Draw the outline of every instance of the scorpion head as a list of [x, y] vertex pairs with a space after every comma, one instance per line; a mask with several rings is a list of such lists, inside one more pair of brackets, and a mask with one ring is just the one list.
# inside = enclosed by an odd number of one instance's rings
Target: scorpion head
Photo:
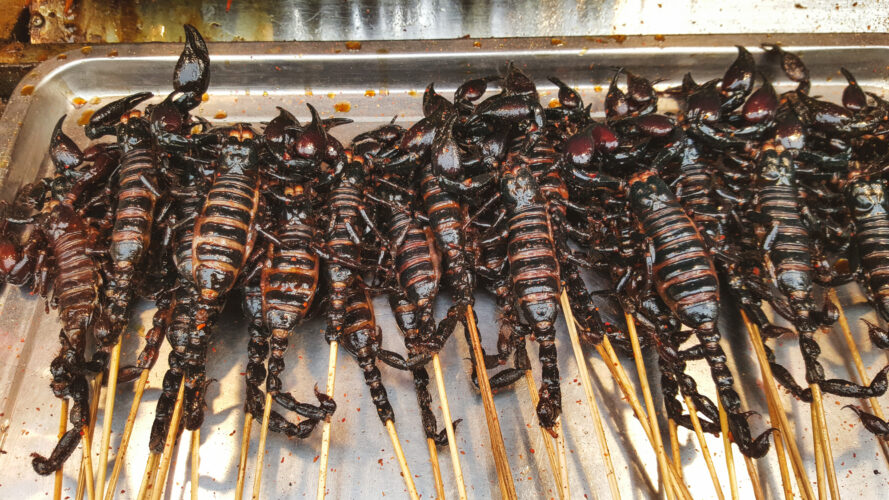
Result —
[[501, 179], [501, 193], [502, 199], [509, 210], [517, 210], [539, 201], [539, 187], [531, 172], [525, 167], [521, 167], [504, 173]]
[[849, 183], [846, 188], [846, 195], [850, 206], [854, 212], [854, 215], [859, 217], [870, 215], [876, 213], [886, 213], [886, 207], [885, 188], [883, 180], [872, 180], [858, 179]]

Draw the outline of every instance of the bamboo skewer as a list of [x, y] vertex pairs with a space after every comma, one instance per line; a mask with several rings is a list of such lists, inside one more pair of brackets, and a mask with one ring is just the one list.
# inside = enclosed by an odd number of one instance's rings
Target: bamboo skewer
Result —
[[[323, 500], [326, 494], [326, 488], [327, 470], [331, 432], [331, 421], [328, 417], [324, 422], [322, 428], [322, 439], [319, 464], [319, 479], [317, 493], [317, 500]], [[333, 396], [335, 384], [335, 379], [338, 351], [338, 341], [332, 340], [329, 347], [330, 353], [329, 352], [328, 374], [326, 384], [326, 395]], [[450, 441], [453, 439], [453, 429], [452, 428], [448, 436]], [[450, 425], [450, 417], [446, 416], [446, 424]]]
[[822, 440], [822, 449], [825, 465], [825, 469], [832, 500], [839, 500], [840, 498], [833, 459], [832, 448], [824, 414], [823, 401], [822, 394], [820, 388], [817, 384], [812, 384], [812, 391], [813, 403], [816, 407], [819, 426], [819, 434]]
[[606, 471], [613, 500], [620, 500], [620, 493], [612, 460], [596, 398], [577, 331], [575, 319], [571, 310], [567, 292], [563, 290], [560, 298], [563, 313], [566, 318], [566, 322], [581, 381], [592, 417], [594, 429], [601, 447], [602, 454], [606, 467]]
[[[552, 474], [560, 499], [563, 500], [570, 498], [570, 494], [566, 495], [563, 484], [563, 477], [559, 465], [559, 460], [557, 457], [555, 448], [546, 429], [542, 427], [538, 426], [548, 457]], [[531, 370], [525, 370], [525, 378], [533, 407], [536, 408], [539, 401], [539, 396], [536, 390], [535, 383]]]
[[677, 426], [676, 422], [672, 418], [668, 418], [668, 428], [671, 447], [671, 453], [674, 465], [680, 475], [680, 479], [684, 481], [681, 462], [681, 453], [678, 441]]
[[[634, 391], [627, 375], [619, 361], [609, 339], [605, 336], [600, 344], [596, 346], [597, 351], [605, 363], [637, 418], [656, 454], [666, 454], [662, 445], [659, 449], [656, 443], [655, 438], [649, 423], [649, 417], [642, 407], [641, 403]], [[665, 461], [668, 467], [670, 476], [677, 486], [680, 498], [691, 500], [691, 495], [684, 482], [680, 479], [681, 475], [670, 461]]]
[[105, 495], [104, 500], [113, 500], [115, 494], [116, 486], [122, 466], [124, 462], [126, 453], [135, 423], [136, 418], [143, 394], [148, 380], [149, 370], [146, 369], [142, 371], [135, 387], [134, 397], [118, 450], [116, 454], [112, 473], [109, 479]]
[[513, 480], [507, 457], [494, 401], [486, 369], [484, 365], [484, 358], [479, 333], [475, 321], [474, 313], [471, 305], [467, 305], [466, 318], [470, 336], [479, 386], [483, 402], [495, 466], [498, 474], [498, 481], [502, 499], [515, 500], [517, 497]]
[[387, 420], [385, 424], [388, 433], [392, 442], [393, 446], [402, 474], [406, 486], [411, 500], [419, 500], [419, 496], [402, 448], [394, 424], [392, 420]]
[[669, 476], [666, 455], [660, 433], [659, 425], [657, 419], [656, 412], [647, 378], [647, 374], [642, 357], [639, 341], [637, 334], [633, 317], [629, 314], [625, 312], [625, 317], [631, 342], [634, 359], [642, 389], [652, 435], [656, 449], [661, 481], [666, 491], [671, 488], [671, 477]]
[[238, 472], [235, 495], [236, 500], [242, 500], [246, 473], [246, 469], [250, 440], [250, 435], [252, 428], [253, 416], [248, 411], [245, 415], [244, 423], [242, 433], [242, 438]]
[[199, 496], [199, 474], [200, 458], [199, 454], [200, 442], [200, 428], [192, 431], [191, 442], [191, 500], [198, 500]]
[[457, 447], [456, 439], [445, 386], [439, 357], [436, 352], [432, 358], [434, 373], [445, 426], [450, 453], [451, 460], [454, 471], [457, 488], [457, 492], [460, 500], [467, 500], [467, 495], [462, 470], [459, 457], [459, 451]]
[[154, 480], [154, 485], [151, 494], [151, 500], [159, 500], [163, 492], [168, 472], [172, 458], [173, 449], [176, 444], [180, 421], [183, 410], [185, 382], [185, 377], [183, 375], [177, 397], [165, 442], [163, 452], [158, 471]]
[[103, 373], [99, 373], [94, 379], [93, 390], [93, 394], [90, 405], [90, 423], [87, 431], [83, 432], [82, 445], [84, 452], [81, 463], [78, 479], [75, 500], [82, 500], [85, 490], [89, 499], [93, 500], [94, 496], [94, 490], [91, 454], [91, 437], [94, 431], [98, 410], [98, 405], [100, 397], [103, 377]]
[[825, 458], [823, 450], [823, 440], [821, 439], [820, 420], [817, 413], [817, 407], [814, 402], [810, 406], [811, 423], [813, 430], [813, 444], [816, 466], [816, 478], [819, 500], [826, 500], [827, 498], [825, 475], [825, 466], [824, 464]]
[[[729, 431], [728, 427], [727, 416], [720, 400], [717, 398], [718, 405], [722, 439], [725, 452], [725, 457], [727, 470], [729, 477], [731, 495], [733, 500], [738, 500], [739, 497], [737, 481], [734, 463], [734, 457], [729, 436]], [[748, 459], [748, 473], [751, 463]], [[753, 482], [755, 474], [750, 477]]]
[[108, 372], [108, 379], [107, 383], [105, 405], [103, 413], [103, 432], [99, 452], [99, 457], [96, 482], [95, 487], [95, 498], [101, 500], [104, 496], [104, 490], [108, 459], [108, 451], [110, 444], [110, 440], [117, 383], [122, 339], [120, 337], [112, 350]]
[[763, 489], [753, 461], [750, 457], [744, 456], [745, 463], [754, 493], [754, 498], [757, 500], [765, 500]]
[[[67, 430], [68, 408], [69, 403], [67, 398], [62, 400], [58, 438], [61, 439]], [[60, 500], [63, 483], [64, 474], [62, 465], [55, 473], [53, 500]]]
[[777, 424], [782, 433], [782, 437], [790, 455], [790, 460], [798, 486], [804, 499], [814, 499], [814, 493], [804, 468], [799, 450], [797, 446], [792, 428], [789, 423], [779, 396], [777, 392], [776, 384], [767, 359], [758, 327], [750, 322], [745, 312], [742, 309], [741, 314], [755, 351], [764, 379], [764, 386], [768, 400], [770, 404], [772, 422]]
[[[793, 500], [794, 498], [790, 481], [790, 474], [787, 466], [783, 435], [780, 429], [776, 429], [773, 433], [773, 440], [779, 465], [779, 470], [782, 480], [782, 488], [784, 492], [784, 496], [785, 500]], [[769, 401], [770, 415], [773, 413], [771, 402]]]
[[259, 500], [261, 489], [261, 483], [263, 472], [263, 463], [266, 443], [272, 403], [272, 395], [268, 391], [266, 394], [263, 418], [260, 433], [259, 447], [257, 453], [256, 463], [252, 495], [252, 500]]
[[712, 458], [697, 414], [695, 405], [690, 396], [685, 396], [684, 399], [688, 409], [693, 428], [698, 440], [702, 454], [709, 472], [714, 487], [719, 500], [725, 500]]
[[[860, 382], [864, 385], [870, 385], [871, 381], [866, 372], [865, 368], [845, 314], [835, 290], [831, 289], [829, 292], [829, 298], [836, 305], [839, 315], [839, 323], [849, 350], [856, 368]], [[876, 397], [872, 397], [867, 400], [875, 416], [885, 421], [884, 412]], [[889, 451], [886, 440], [882, 439], [878, 439], [885, 458], [889, 462]]]
[[158, 463], [160, 458], [160, 453], [150, 453], [138, 494], [136, 498], [139, 500], [144, 500], [147, 496], [149, 491], [153, 485], [153, 480], [157, 470]]
[[430, 463], [432, 468], [434, 484], [436, 492], [436, 498], [443, 500], [445, 499], [444, 487], [438, 457], [438, 453], [435, 441], [431, 438], [426, 438], [430, 459]]

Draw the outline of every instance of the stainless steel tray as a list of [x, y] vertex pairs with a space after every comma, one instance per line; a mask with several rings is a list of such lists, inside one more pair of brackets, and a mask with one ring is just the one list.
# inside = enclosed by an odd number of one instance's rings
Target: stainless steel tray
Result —
[[[735, 43], [755, 47], [762, 42], [780, 42], [801, 54], [812, 73], [814, 92], [836, 99], [844, 83], [838, 72], [841, 64], [855, 73], [863, 86], [882, 94], [889, 86], [889, 35], [792, 36], [671, 36], [659, 41], [653, 37], [364, 42], [360, 50], [350, 50], [344, 43], [262, 43], [210, 44], [213, 64], [209, 99], [196, 112], [217, 121], [260, 121], [272, 118], [276, 106], [284, 106], [304, 120], [308, 101], [324, 115], [340, 114], [356, 121], [333, 131], [344, 143], [357, 133], [396, 117], [404, 125], [419, 119], [422, 90], [431, 82], [446, 96], [464, 79], [498, 72], [512, 59], [538, 82], [546, 103], [556, 96], [545, 78], [554, 74], [578, 89], [599, 110], [614, 66], [624, 66], [646, 77], [667, 79], [661, 85], [675, 83], [689, 70], [700, 80], [719, 76], [735, 56]], [[87, 143], [76, 120], [115, 97], [145, 90], [166, 95], [179, 44], [99, 46], [42, 63], [19, 84], [0, 123], [0, 195], [7, 199], [19, 185], [49, 171], [47, 147], [53, 122], [67, 112], [66, 130], [82, 144]], [[52, 479], [38, 477], [30, 467], [29, 452], [49, 452], [57, 432], [59, 404], [48, 388], [48, 366], [57, 349], [55, 313], [45, 314], [42, 301], [9, 286], [0, 294], [0, 423], [5, 434], [0, 440], [0, 498], [38, 498], [51, 494]], [[328, 482], [331, 498], [401, 497], [405, 491], [389, 440], [377, 419], [354, 360], [341, 352], [335, 393], [339, 406], [333, 429]], [[213, 342], [208, 373], [219, 382], [209, 386], [207, 418], [203, 426], [200, 469], [202, 498], [233, 498], [242, 421], [243, 375], [247, 339], [243, 320], [235, 313], [230, 321], [221, 322]], [[453, 415], [464, 420], [457, 433], [469, 495], [475, 498], [497, 497], [497, 482], [480, 400], [467, 375], [468, 348], [458, 333], [441, 353]], [[648, 442], [601, 360], [588, 356], [623, 497], [644, 498], [657, 496], [656, 463]], [[572, 498], [607, 497], [607, 482], [564, 324], [559, 324], [559, 348]], [[516, 487], [521, 498], [556, 497], [527, 389], [520, 385], [495, 396]], [[888, 485], [887, 465], [874, 438], [865, 432], [844, 402], [828, 396], [825, 402], [839, 484], [844, 495], [874, 497]], [[262, 492], [267, 499], [315, 495], [320, 433], [302, 442], [269, 436]], [[434, 492], [428, 458], [409, 376], [383, 367], [383, 377], [396, 411], [397, 425], [418, 488], [427, 498]], [[764, 416], [751, 422], [759, 430], [770, 426], [757, 365], [736, 312], [726, 303], [723, 327], [745, 406]], [[285, 385], [305, 398], [326, 373], [327, 351], [318, 320], [306, 324], [288, 352]], [[151, 376], [118, 488], [122, 498], [135, 496], [144, 469], [148, 435], [166, 357], [166, 349]], [[679, 430], [685, 476], [695, 499], [716, 497], [692, 434]], [[785, 396], [785, 403], [812, 481], [815, 477], [808, 408]], [[839, 335], [819, 336], [828, 372], [845, 378], [852, 367]], [[167, 498], [183, 498], [189, 489], [187, 446], [180, 447], [171, 472]], [[152, 312], [145, 304], [124, 338], [124, 364], [135, 357]], [[782, 496], [775, 454], [757, 462], [759, 476], [773, 499]], [[388, 349], [403, 349], [386, 301], [377, 300], [376, 307]], [[116, 450], [132, 396], [129, 387], [119, 389], [111, 450]], [[887, 360], [883, 354], [872, 351], [864, 333], [853, 321], [869, 373], [874, 374]], [[851, 319], [870, 312], [854, 285], [840, 291]], [[483, 333], [490, 337], [497, 316], [488, 298], [480, 295], [477, 309]], [[795, 339], [780, 339], [778, 353], [801, 376]], [[728, 496], [722, 441], [711, 436], [707, 440]], [[80, 452], [75, 453], [65, 469], [64, 495], [73, 497]], [[742, 498], [753, 496], [740, 453], [734, 453]], [[714, 394], [705, 366], [695, 362], [690, 368], [706, 394]], [[456, 497], [446, 451], [440, 459], [448, 498]], [[649, 369], [650, 382], [657, 393], [657, 370]], [[349, 103], [349, 113], [334, 112], [340, 103]], [[249, 463], [253, 470], [256, 436]]]

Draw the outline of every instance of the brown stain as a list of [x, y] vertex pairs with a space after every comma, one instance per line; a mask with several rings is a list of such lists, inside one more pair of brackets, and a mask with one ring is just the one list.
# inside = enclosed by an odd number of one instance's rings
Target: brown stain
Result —
[[98, 97], [94, 97], [89, 100], [89, 103], [95, 105], [100, 103], [101, 101], [102, 100]]
[[610, 37], [618, 43], [623, 43], [626, 41], [627, 37], [626, 35], [611, 35]]
[[386, 54], [390, 53], [389, 49], [381, 48], [374, 51], [378, 54]]
[[227, 114], [225, 111], [219, 110], [214, 116], [215, 119], [223, 119], [227, 118]]
[[79, 108], [86, 104], [87, 102], [86, 100], [80, 97], [74, 97], [71, 102], [76, 107], [74, 108]]
[[66, 60], [68, 56], [67, 55], [66, 53], [61, 53], [63, 54], [58, 54], [56, 57], [57, 60]]
[[473, 47], [477, 48], [481, 48], [482, 46], [481, 42], [480, 41], [477, 41], [473, 42]]
[[658, 35], [654, 35], [654, 39], [657, 41], [661, 42], [665, 41], [665, 36], [661, 34], [656, 34]]
[[110, 51], [107, 56], [110, 57], [117, 57], [119, 54], [117, 50], [116, 49]]
[[348, 102], [345, 101], [334, 104], [334, 108], [337, 112], [341, 112], [345, 113], [350, 111], [351, 109], [351, 104]]
[[351, 51], [356, 51], [361, 50], [362, 46], [362, 42], [352, 41], [346, 41], [345, 44], [346, 48]]
[[91, 54], [92, 48], [91, 46], [84, 46], [86, 47], [82, 47], [81, 50], [82, 54], [87, 55]]
[[551, 38], [550, 42], [552, 46], [560, 46], [564, 45], [563, 41], [561, 39], [555, 38]]
[[83, 126], [84, 126], [88, 124], [90, 119], [94, 113], [96, 111], [92, 110], [85, 110], [81, 115], [77, 122], [78, 125]]
[[35, 85], [26, 85], [21, 88], [20, 94], [24, 96], [28, 96], [32, 95], [35, 89]]
[[373, 89], [369, 89], [365, 91], [365, 97], [372, 97], [376, 96], [376, 91], [372, 90]]

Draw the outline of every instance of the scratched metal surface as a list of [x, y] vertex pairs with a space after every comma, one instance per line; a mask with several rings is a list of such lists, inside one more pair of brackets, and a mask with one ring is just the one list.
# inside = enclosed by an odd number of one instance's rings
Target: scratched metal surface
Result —
[[[539, 83], [546, 103], [556, 96], [544, 77], [555, 74], [581, 90], [585, 100], [600, 109], [612, 67], [620, 65], [669, 85], [690, 70], [701, 80], [720, 75], [734, 57], [736, 42], [754, 47], [768, 37], [671, 37], [664, 43], [647, 36], [623, 39], [570, 38], [555, 44], [549, 39], [472, 40], [407, 42], [365, 42], [360, 50], [350, 51], [342, 43], [270, 43], [210, 44], [213, 73], [209, 99], [196, 112], [217, 121], [258, 121], [270, 119], [279, 104], [306, 118], [305, 102], [312, 102], [326, 117], [337, 113], [356, 122], [333, 131], [344, 143], [357, 133], [389, 120], [397, 113], [399, 123], [408, 124], [419, 118], [422, 89], [431, 81], [446, 96], [465, 78], [497, 72], [513, 59]], [[118, 45], [113, 48], [101, 47], [43, 63], [22, 81], [0, 122], [0, 196], [7, 200], [19, 185], [49, 171], [47, 148], [51, 128], [60, 115], [67, 113], [66, 131], [86, 145], [76, 119], [116, 97], [145, 89], [163, 95], [170, 91], [170, 77], [180, 45]], [[59, 405], [48, 388], [50, 361], [57, 349], [56, 312], [43, 313], [43, 302], [9, 286], [0, 293], [0, 422], [4, 430], [0, 460], [0, 498], [43, 498], [51, 493], [52, 480], [33, 473], [28, 455], [34, 451], [49, 453], [57, 432]], [[334, 423], [328, 482], [331, 498], [400, 497], [406, 494], [389, 441], [376, 416], [355, 362], [341, 352], [335, 394], [339, 407]], [[246, 334], [237, 303], [230, 303], [227, 320], [220, 322], [212, 344], [208, 374], [217, 380], [207, 391], [208, 413], [201, 433], [200, 498], [233, 498], [241, 433]], [[468, 349], [459, 331], [441, 353], [453, 417], [463, 419], [456, 433], [467, 485], [472, 498], [492, 498], [498, 495], [481, 402], [468, 377]], [[881, 93], [887, 88], [889, 36], [772, 36], [802, 54], [813, 75], [814, 93], [836, 97], [844, 84], [837, 71], [841, 63], [854, 72], [863, 86]], [[591, 350], [587, 356], [624, 499], [658, 497], [654, 454], [602, 361]], [[564, 324], [560, 322], [558, 342], [572, 498], [607, 497], [609, 489]], [[526, 387], [521, 385], [495, 396], [518, 496], [530, 499], [556, 496]], [[887, 487], [887, 466], [876, 443], [838, 399], [828, 396], [825, 402], [839, 484], [845, 497], [875, 497]], [[262, 490], [265, 498], [313, 496], [316, 488], [320, 432], [305, 441], [293, 441], [274, 434], [269, 437]], [[382, 366], [383, 378], [395, 408], [398, 428], [417, 485], [425, 499], [434, 495], [431, 473], [410, 378], [405, 374]], [[722, 326], [744, 406], [763, 415], [750, 421], [756, 430], [770, 426], [756, 361], [735, 309], [726, 303]], [[311, 387], [326, 376], [327, 351], [319, 321], [310, 321], [291, 342], [284, 381], [298, 398], [311, 398]], [[166, 347], [150, 379], [118, 486], [121, 499], [135, 496], [147, 458], [147, 441], [167, 351]], [[685, 478], [695, 498], [716, 497], [692, 434], [679, 430]], [[811, 480], [815, 478], [808, 409], [785, 395], [784, 401]], [[851, 366], [839, 333], [820, 336], [827, 373], [845, 378]], [[169, 477], [167, 498], [186, 498], [190, 487], [187, 446], [180, 446]], [[136, 357], [153, 310], [144, 303], [124, 340], [124, 365]], [[771, 498], [781, 497], [780, 478], [774, 452], [757, 462], [759, 475]], [[385, 300], [375, 304], [387, 348], [399, 350], [402, 344]], [[112, 448], [116, 449], [132, 397], [131, 387], [121, 387], [117, 397]], [[854, 285], [840, 291], [850, 316], [873, 317]], [[483, 335], [492, 340], [496, 315], [489, 298], [480, 294], [478, 310]], [[873, 352], [862, 331], [855, 329], [871, 376], [887, 361], [884, 354]], [[777, 351], [801, 378], [801, 363], [794, 339], [780, 339]], [[80, 451], [66, 465], [63, 495], [73, 498]], [[721, 441], [710, 436], [708, 443], [724, 486], [728, 484]], [[741, 455], [734, 453], [742, 499], [753, 495]], [[447, 452], [439, 456], [448, 498], [456, 497]], [[694, 362], [689, 368], [707, 394], [714, 394], [705, 366]], [[254, 428], [247, 487], [251, 486], [258, 433]], [[658, 378], [649, 355], [649, 377], [657, 399]], [[351, 106], [348, 113], [334, 112], [344, 102]], [[73, 103], [77, 96], [89, 102], [78, 109]], [[437, 309], [440, 315], [448, 305], [442, 300]]]

